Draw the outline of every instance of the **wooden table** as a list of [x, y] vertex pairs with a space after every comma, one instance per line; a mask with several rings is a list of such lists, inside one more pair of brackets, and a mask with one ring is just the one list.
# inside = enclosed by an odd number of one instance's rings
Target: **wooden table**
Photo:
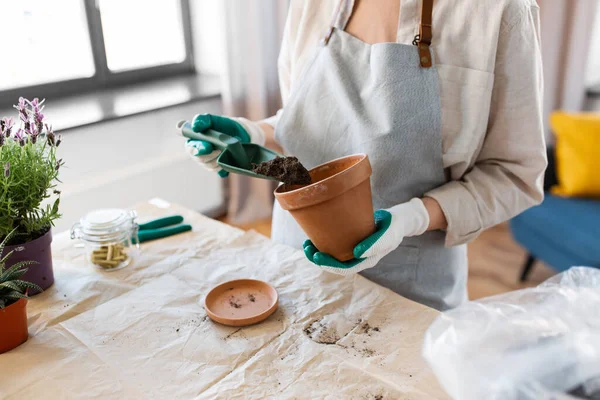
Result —
[[[103, 272], [86, 265], [82, 253], [65, 233], [57, 235], [53, 244], [56, 284], [28, 304], [30, 340], [15, 350], [0, 356], [0, 399], [38, 398], [243, 399], [405, 399], [439, 399], [447, 397], [420, 355], [423, 333], [439, 312], [408, 300], [359, 276], [344, 278], [323, 272], [304, 259], [302, 252], [277, 244], [253, 232], [244, 232], [156, 198], [135, 208], [143, 220], [180, 213], [194, 228], [192, 232], [145, 244], [136, 263], [120, 271]], [[272, 284], [280, 292], [279, 310], [262, 324], [241, 329], [222, 326], [208, 319], [203, 307], [203, 298], [210, 288], [221, 282], [242, 277], [261, 279]]]

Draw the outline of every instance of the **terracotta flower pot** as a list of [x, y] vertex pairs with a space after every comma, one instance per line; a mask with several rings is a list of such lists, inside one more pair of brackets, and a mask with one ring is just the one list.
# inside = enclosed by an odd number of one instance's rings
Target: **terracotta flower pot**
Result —
[[306, 186], [280, 186], [275, 191], [275, 196], [283, 209], [289, 211], [319, 251], [327, 253], [342, 261], [353, 259], [353, 250], [356, 244], [373, 233], [375, 229], [370, 181], [372, 170], [367, 154], [357, 154], [336, 159], [309, 170], [313, 183]]
[[[44, 290], [51, 286], [54, 282], [53, 268], [51, 251], [52, 233], [51, 229], [40, 237], [27, 243], [16, 245], [6, 246], [1, 256], [20, 247], [24, 248], [20, 251], [15, 251], [7, 261], [9, 266], [21, 261], [35, 261], [38, 263], [28, 266], [28, 270], [20, 279], [36, 284]], [[31, 289], [29, 293], [30, 296], [40, 293]]]
[[28, 337], [28, 331], [26, 307], [27, 301], [26, 299], [21, 299], [16, 302], [3, 309], [0, 309], [0, 354], [9, 351], [27, 341]]

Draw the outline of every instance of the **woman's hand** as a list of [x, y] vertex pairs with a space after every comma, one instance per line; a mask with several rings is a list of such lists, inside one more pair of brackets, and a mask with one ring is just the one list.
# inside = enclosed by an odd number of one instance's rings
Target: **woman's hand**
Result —
[[431, 225], [431, 219], [423, 200], [415, 198], [408, 202], [397, 205], [389, 209], [376, 211], [374, 215], [376, 227], [375, 233], [365, 239], [355, 246], [354, 251], [355, 258], [346, 262], [342, 262], [325, 253], [320, 252], [309, 239], [303, 244], [305, 254], [310, 261], [331, 272], [344, 275], [352, 274], [373, 267], [385, 256], [397, 248], [405, 237], [422, 235]]
[[[260, 145], [264, 145], [265, 141], [265, 134], [258, 124], [243, 118], [232, 118], [208, 114], [196, 115], [192, 123], [192, 129], [196, 132], [203, 132], [209, 129], [213, 129], [219, 132], [235, 137], [243, 143], [254, 143]], [[197, 162], [210, 171], [217, 171], [221, 177], [225, 177], [229, 174], [217, 165], [217, 159], [221, 152], [206, 141], [189, 139], [186, 143], [186, 148], [188, 152]]]

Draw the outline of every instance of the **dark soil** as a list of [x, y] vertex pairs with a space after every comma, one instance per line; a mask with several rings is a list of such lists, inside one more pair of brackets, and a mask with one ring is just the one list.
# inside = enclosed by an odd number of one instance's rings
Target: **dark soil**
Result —
[[367, 322], [366, 322], [360, 326], [358, 331], [357, 332], [357, 333], [362, 334], [366, 334], [370, 336], [371, 336], [371, 332], [380, 332], [380, 328], [378, 327], [373, 327]]
[[312, 181], [309, 172], [299, 161], [296, 157], [276, 157], [275, 159], [257, 164], [252, 164], [252, 171], [258, 174], [274, 178], [275, 179], [286, 184], [295, 185], [309, 185]]
[[237, 300], [232, 297], [229, 301], [230, 306], [234, 307], [234, 308], [238, 309], [242, 307], [242, 304], [238, 303]]
[[[36, 231], [29, 233], [23, 233], [18, 230], [13, 235], [7, 243], [6, 246], [11, 246], [25, 244], [39, 238], [45, 234], [50, 230], [50, 226], [48, 226]], [[3, 236], [0, 240], [0, 243], [4, 238]]]
[[331, 345], [336, 344], [340, 339], [340, 337], [335, 329], [324, 325], [320, 320], [316, 320], [310, 325], [304, 329], [304, 334], [312, 340], [317, 343]]
[[364, 356], [365, 357], [370, 357], [375, 355], [376, 353], [376, 351], [372, 349], [368, 348], [363, 348], [365, 349], [358, 350], [360, 354]]
[[251, 302], [255, 302], [255, 296], [253, 294], [249, 294], [248, 297], [250, 301]]

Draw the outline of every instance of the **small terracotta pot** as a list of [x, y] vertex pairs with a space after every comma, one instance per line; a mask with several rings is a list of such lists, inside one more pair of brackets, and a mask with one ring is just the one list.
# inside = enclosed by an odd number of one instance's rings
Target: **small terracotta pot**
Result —
[[21, 299], [16, 302], [3, 309], [0, 309], [0, 354], [9, 351], [27, 341], [28, 337], [28, 331], [26, 307], [27, 301], [26, 299]]
[[327, 253], [341, 261], [346, 261], [354, 258], [353, 251], [355, 245], [375, 231], [370, 178], [372, 171], [368, 156], [364, 154], [357, 154], [336, 159], [309, 170], [313, 183], [306, 186], [291, 186], [282, 185], [275, 190], [275, 196], [283, 209], [289, 211], [319, 251]]
[[[53, 267], [51, 250], [52, 234], [51, 229], [43, 235], [32, 241], [17, 245], [5, 246], [2, 256], [13, 250], [17, 250], [22, 247], [21, 251], [15, 251], [7, 261], [7, 265], [12, 265], [18, 262], [25, 261], [34, 261], [38, 263], [29, 266], [27, 271], [20, 279], [36, 284], [45, 290], [54, 283]], [[29, 292], [29, 297], [40, 293], [32, 288]]]

